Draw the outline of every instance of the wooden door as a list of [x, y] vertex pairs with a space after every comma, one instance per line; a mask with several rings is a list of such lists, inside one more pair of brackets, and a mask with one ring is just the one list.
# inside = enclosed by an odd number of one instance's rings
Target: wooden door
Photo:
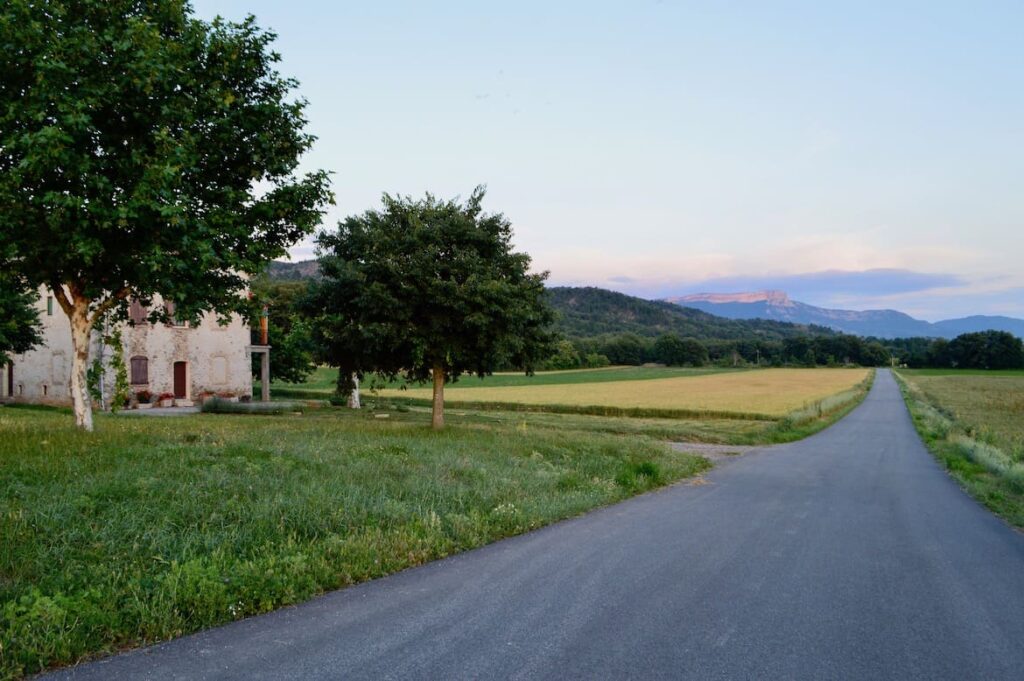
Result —
[[181, 361], [174, 363], [173, 370], [173, 391], [176, 399], [187, 399], [187, 362]]

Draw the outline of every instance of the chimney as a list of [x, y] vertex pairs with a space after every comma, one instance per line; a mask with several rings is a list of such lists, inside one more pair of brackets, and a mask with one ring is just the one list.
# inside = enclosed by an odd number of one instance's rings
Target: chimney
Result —
[[268, 338], [268, 307], [264, 304], [260, 318], [260, 345], [269, 345]]

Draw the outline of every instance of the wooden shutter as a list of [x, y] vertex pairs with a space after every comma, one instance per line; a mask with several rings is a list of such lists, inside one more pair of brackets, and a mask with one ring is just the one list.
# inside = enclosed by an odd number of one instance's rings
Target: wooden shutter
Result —
[[131, 301], [129, 315], [132, 323], [138, 325], [146, 322], [147, 314], [146, 309], [138, 299], [134, 299]]
[[131, 383], [134, 385], [148, 384], [148, 359], [143, 356], [135, 356], [130, 359], [131, 367], [130, 371], [131, 375]]

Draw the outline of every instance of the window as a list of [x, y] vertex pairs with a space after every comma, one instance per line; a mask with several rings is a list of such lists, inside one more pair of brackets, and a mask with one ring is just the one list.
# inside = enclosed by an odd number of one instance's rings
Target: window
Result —
[[179, 318], [176, 314], [176, 304], [172, 301], [165, 301], [165, 306], [168, 315], [171, 319], [171, 325], [178, 327], [187, 327], [187, 322]]
[[130, 361], [130, 379], [132, 385], [143, 385], [149, 383], [148, 376], [148, 358], [143, 356], [133, 356]]
[[148, 312], [139, 299], [133, 299], [130, 304], [129, 313], [130, 320], [135, 325], [146, 324]]
[[53, 296], [47, 296], [47, 316], [53, 316], [54, 310], [54, 300]]

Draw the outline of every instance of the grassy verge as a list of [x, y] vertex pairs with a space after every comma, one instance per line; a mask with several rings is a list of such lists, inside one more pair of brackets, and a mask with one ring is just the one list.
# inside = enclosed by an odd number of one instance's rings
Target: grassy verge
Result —
[[[1020, 444], [1024, 433], [1021, 417], [1024, 412], [1024, 380], [1001, 378], [999, 374], [986, 376], [975, 374], [970, 383], [964, 384], [964, 375], [900, 373], [897, 379], [917, 430], [929, 449], [966, 491], [991, 510], [1018, 528], [1024, 528], [1024, 459]], [[943, 377], [924, 381], [925, 376]]]
[[624, 437], [581, 425], [491, 420], [487, 417], [454, 416], [448, 432], [430, 433], [423, 413], [353, 413], [339, 408], [276, 416], [198, 415], [185, 419], [99, 416], [95, 435], [77, 434], [62, 411], [0, 408], [0, 677], [14, 677], [119, 649], [154, 642], [304, 600], [320, 592], [373, 578], [532, 529], [692, 475], [709, 466], [704, 459], [675, 452], [640, 432]]

